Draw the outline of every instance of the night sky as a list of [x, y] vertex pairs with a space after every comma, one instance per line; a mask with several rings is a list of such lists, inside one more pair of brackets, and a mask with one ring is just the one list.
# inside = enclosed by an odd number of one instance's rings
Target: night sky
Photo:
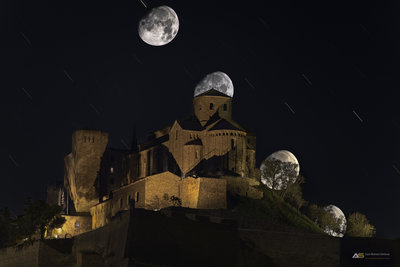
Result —
[[[398, 69], [399, 22], [394, 20], [400, 9], [388, 2], [345, 1], [321, 1], [314, 3], [303, 1], [243, 1], [155, 1], [143, 0], [147, 8], [139, 0], [123, 1], [78, 1], [1, 1], [0, 98], [1, 135], [0, 156], [0, 206], [7, 206], [17, 214], [23, 210], [23, 199], [28, 196], [39, 198], [44, 196], [46, 184], [63, 179], [63, 159], [71, 150], [71, 135], [74, 130], [86, 127], [109, 132], [111, 147], [125, 148], [130, 146], [132, 130], [136, 124], [139, 140], [143, 142], [150, 131], [164, 127], [190, 114], [194, 87], [208, 73], [221, 70], [229, 75], [235, 87], [233, 117], [239, 124], [257, 133], [257, 165], [275, 150], [288, 149], [299, 159], [301, 173], [307, 178], [304, 187], [306, 200], [321, 205], [335, 204], [347, 214], [357, 211], [364, 213], [376, 227], [378, 237], [400, 238], [400, 95], [395, 75]], [[150, 8], [167, 4], [178, 13], [180, 27], [176, 38], [166, 46], [154, 47], [143, 42], [137, 34], [138, 21]]]

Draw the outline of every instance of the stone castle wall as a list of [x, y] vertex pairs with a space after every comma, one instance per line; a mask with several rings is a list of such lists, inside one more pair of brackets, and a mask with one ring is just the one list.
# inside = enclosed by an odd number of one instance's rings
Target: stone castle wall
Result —
[[72, 253], [71, 255], [72, 239], [65, 240], [55, 240], [57, 242], [52, 242], [53, 240], [37, 241], [30, 245], [28, 245], [21, 249], [16, 249], [16, 247], [10, 247], [0, 250], [0, 267], [45, 267], [52, 266], [73, 267], [75, 262]]
[[113, 191], [113, 197], [92, 207], [90, 211], [92, 218], [92, 229], [96, 229], [104, 226], [115, 216], [121, 211], [128, 210], [131, 202], [135, 201], [135, 208], [142, 208], [150, 210], [157, 210], [176, 205], [171, 199], [171, 197], [178, 197], [181, 201], [182, 207], [202, 209], [215, 209], [226, 208], [226, 182], [224, 179], [206, 178], [186, 178], [182, 180], [177, 176], [169, 172], [165, 172], [147, 177], [123, 187], [117, 190]]
[[62, 215], [66, 220], [67, 221], [63, 224], [62, 228], [57, 228], [52, 230], [52, 232], [46, 237], [49, 238], [67, 238], [71, 237], [90, 231], [92, 228], [92, 216], [89, 215], [85, 216], [63, 215]]
[[227, 190], [232, 194], [246, 197], [256, 199], [261, 199], [263, 196], [263, 192], [255, 188], [255, 186], [261, 185], [259, 181], [251, 178], [241, 177], [239, 178], [237, 177], [224, 176], [220, 178], [226, 180], [227, 184]]

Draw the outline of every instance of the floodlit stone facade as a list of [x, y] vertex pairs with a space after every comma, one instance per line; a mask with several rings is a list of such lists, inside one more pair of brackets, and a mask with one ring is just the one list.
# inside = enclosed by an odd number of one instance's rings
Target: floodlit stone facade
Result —
[[46, 237], [49, 238], [68, 238], [90, 231], [92, 228], [92, 217], [89, 215], [84, 216], [76, 215], [62, 215], [66, 220], [66, 221], [61, 228], [58, 228], [52, 229], [52, 231], [48, 233], [46, 231]]
[[[132, 146], [130, 150], [121, 150], [108, 147], [108, 134], [100, 131], [86, 130], [77, 130], [72, 137], [72, 152], [65, 157], [65, 174], [64, 183], [71, 205], [67, 210], [73, 210], [80, 214], [90, 214], [92, 218], [91, 224], [93, 229], [107, 225], [113, 216], [133, 205], [137, 208], [156, 210], [171, 206], [180, 206], [198, 209], [225, 209], [227, 205], [227, 184], [239, 184], [236, 180], [246, 180], [245, 184], [253, 184], [247, 180], [258, 180], [259, 172], [255, 167], [256, 138], [232, 119], [232, 98], [213, 89], [193, 98], [193, 114], [184, 120], [176, 120], [169, 126], [152, 132], [143, 144], [136, 144], [136, 137], [132, 137]], [[249, 195], [259, 198], [260, 196], [253, 192]], [[251, 188], [239, 192], [250, 192]]]

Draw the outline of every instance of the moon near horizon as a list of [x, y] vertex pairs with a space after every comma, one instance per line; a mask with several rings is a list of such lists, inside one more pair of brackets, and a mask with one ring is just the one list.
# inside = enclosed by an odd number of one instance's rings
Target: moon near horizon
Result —
[[175, 37], [178, 32], [179, 28], [179, 22], [178, 17], [174, 10], [167, 6], [160, 6], [150, 10], [139, 22], [138, 31], [140, 37], [144, 42], [153, 46], [160, 46], [165, 45], [172, 41]]
[[324, 232], [332, 236], [337, 237], [343, 237], [347, 227], [347, 221], [345, 216], [341, 209], [334, 205], [331, 205], [324, 207], [324, 210], [332, 214], [337, 221], [339, 222], [340, 228], [340, 232], [336, 232], [331, 229], [328, 227], [327, 226], [324, 230]]
[[296, 157], [289, 151], [285, 150], [281, 150], [275, 152], [270, 155], [262, 162], [260, 167], [261, 173], [261, 182], [269, 188], [275, 190], [281, 190], [285, 189], [289, 183], [294, 183], [298, 177], [300, 168], [299, 163]]
[[194, 97], [195, 97], [211, 89], [214, 89], [230, 97], [233, 97], [234, 91], [234, 89], [232, 81], [226, 73], [219, 71], [216, 72], [210, 73], [208, 74], [196, 85], [194, 93]]

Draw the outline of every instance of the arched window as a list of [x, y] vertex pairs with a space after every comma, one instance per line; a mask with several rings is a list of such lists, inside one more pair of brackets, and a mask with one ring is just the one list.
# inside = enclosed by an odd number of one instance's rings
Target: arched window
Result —
[[139, 192], [136, 192], [135, 195], [135, 201], [138, 202], [139, 202]]
[[227, 104], [224, 104], [223, 109], [225, 112], [227, 109]]
[[231, 139], [231, 149], [234, 149], [234, 139]]
[[209, 108], [211, 110], [213, 110], [214, 106], [213, 102], [212, 104], [211, 102]]
[[196, 149], [195, 154], [195, 159], [198, 159], [198, 151]]

